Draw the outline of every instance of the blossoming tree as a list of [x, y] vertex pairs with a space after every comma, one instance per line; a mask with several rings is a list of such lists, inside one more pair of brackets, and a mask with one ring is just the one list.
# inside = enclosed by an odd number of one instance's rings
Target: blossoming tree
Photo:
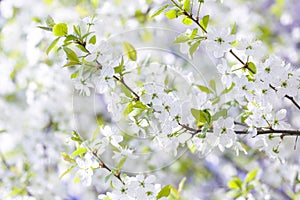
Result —
[[299, 43], [300, 39], [299, 16], [296, 7], [300, 6], [297, 1], [263, 1], [173, 0], [163, 1], [149, 0], [127, 1], [118, 0], [114, 1], [83, 0], [74, 2], [50, 0], [24, 2], [3, 0], [0, 4], [1, 14], [1, 53], [0, 128], [2, 144], [0, 148], [0, 195], [1, 199], [162, 199], [300, 199], [299, 157], [298, 138], [300, 134], [300, 98]]

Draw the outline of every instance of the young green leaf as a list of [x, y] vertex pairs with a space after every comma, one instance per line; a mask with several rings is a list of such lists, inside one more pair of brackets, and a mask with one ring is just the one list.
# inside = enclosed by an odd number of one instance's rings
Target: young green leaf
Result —
[[95, 35], [93, 36], [89, 39], [89, 44], [96, 44], [96, 36]]
[[67, 153], [63, 152], [62, 151], [61, 155], [65, 161], [72, 163], [76, 162], [75, 161], [75, 160], [70, 157]]
[[249, 182], [254, 180], [258, 172], [258, 169], [256, 169], [248, 173], [245, 179], [245, 182], [248, 183], [249, 183]]
[[164, 5], [164, 6], [155, 11], [151, 16], [152, 19], [157, 16], [161, 14], [165, 9], [169, 7], [169, 5]]
[[190, 17], [184, 16], [182, 20], [182, 23], [186, 25], [192, 25], [193, 21], [189, 18]]
[[177, 10], [172, 9], [172, 10], [167, 11], [165, 14], [165, 16], [169, 19], [173, 19], [177, 17]]
[[53, 34], [58, 37], [64, 36], [68, 34], [68, 29], [67, 24], [63, 23], [58, 23], [60, 24], [55, 24], [53, 27]]
[[76, 165], [73, 165], [70, 167], [59, 176], [59, 179], [61, 179], [67, 174], [71, 172], [72, 170]]
[[256, 67], [254, 63], [253, 62], [249, 62], [248, 64], [248, 68], [249, 68], [251, 73], [256, 74]]
[[171, 190], [171, 186], [169, 185], [165, 185], [167, 186], [163, 187], [157, 195], [156, 198], [157, 200], [163, 197], [168, 197], [170, 194]]
[[183, 7], [183, 9], [187, 12], [189, 12], [190, 8], [190, 0], [184, 0]]
[[226, 117], [227, 115], [227, 109], [223, 109], [217, 112], [212, 116], [212, 120], [215, 121], [221, 117]]
[[201, 20], [200, 22], [200, 26], [201, 24], [203, 28], [206, 29], [207, 28], [210, 16], [209, 15], [205, 15]]
[[194, 53], [196, 52], [200, 44], [200, 41], [198, 41], [194, 43], [190, 46], [189, 51], [191, 57], [193, 58]]
[[135, 49], [130, 43], [126, 42], [123, 43], [124, 50], [130, 60], [135, 61], [137, 60], [137, 53]]
[[82, 148], [80, 147], [74, 151], [70, 156], [74, 158], [75, 157], [79, 155], [81, 156], [87, 152], [86, 148]]
[[60, 37], [59, 37], [55, 39], [49, 46], [46, 51], [47, 56], [48, 55], [50, 51], [54, 48], [58, 41], [59, 41]]
[[55, 22], [51, 16], [49, 15], [48, 14], [46, 21], [47, 26], [52, 28], [56, 23]]
[[77, 54], [71, 49], [65, 46], [66, 47], [63, 47], [64, 52], [65, 50], [66, 55], [69, 60], [74, 62], [75, 63], [79, 63], [79, 60]]
[[209, 94], [214, 92], [209, 88], [205, 86], [201, 85], [195, 85], [203, 92], [208, 93]]

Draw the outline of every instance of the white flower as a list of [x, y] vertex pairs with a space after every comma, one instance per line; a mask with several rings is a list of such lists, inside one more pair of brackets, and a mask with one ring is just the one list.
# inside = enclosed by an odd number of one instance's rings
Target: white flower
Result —
[[119, 144], [122, 140], [123, 142], [123, 138], [122, 136], [117, 134], [115, 130], [114, 132], [109, 126], [105, 126], [102, 130], [101, 132], [105, 137], [113, 146], [117, 147], [121, 146]]
[[222, 74], [221, 80], [223, 84], [224, 84], [226, 88], [229, 88], [232, 84], [233, 80], [232, 82], [231, 68], [228, 65], [225, 59], [222, 59], [222, 64], [219, 64], [217, 67], [218, 71]]
[[107, 65], [112, 59], [112, 55], [113, 49], [111, 45], [106, 41], [105, 40], [101, 40], [98, 45], [93, 45], [87, 46], [87, 49], [91, 52], [85, 58], [86, 61], [91, 62], [97, 61], [102, 65]]
[[94, 87], [93, 84], [87, 81], [82, 79], [81, 77], [80, 79], [76, 80], [75, 84], [74, 85], [75, 89], [78, 90], [79, 90], [79, 94], [82, 95], [90, 96], [90, 88], [93, 88]]
[[86, 153], [83, 159], [81, 158], [77, 158], [76, 161], [77, 164], [80, 169], [78, 170], [77, 174], [79, 175], [80, 179], [83, 183], [83, 184], [87, 186], [91, 185], [92, 178], [93, 172], [93, 168], [95, 168], [99, 167], [99, 164], [95, 159], [92, 154], [88, 153]]
[[210, 30], [208, 30], [208, 37], [206, 42], [205, 40], [206, 47], [208, 51], [213, 53], [213, 55], [217, 58], [223, 57], [224, 53], [228, 51], [231, 47], [231, 46], [232, 45], [228, 44], [234, 40], [234, 36], [230, 34], [230, 29], [228, 28], [213, 28]]
[[234, 130], [234, 122], [233, 118], [229, 117], [225, 119], [224, 118], [220, 118], [212, 124], [214, 129], [213, 132], [214, 135], [219, 137], [219, 141], [218, 146], [221, 151], [224, 151], [224, 147], [228, 148], [232, 147], [234, 143], [236, 140], [236, 136]]

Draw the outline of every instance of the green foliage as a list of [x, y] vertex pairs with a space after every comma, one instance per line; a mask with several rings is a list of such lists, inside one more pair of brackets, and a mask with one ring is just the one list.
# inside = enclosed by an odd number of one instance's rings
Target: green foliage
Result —
[[78, 64], [79, 63], [80, 63], [77, 55], [73, 50], [65, 46], [64, 45], [63, 50], [64, 50], [69, 61], [71, 61]]
[[203, 92], [207, 93], [208, 94], [212, 94], [213, 92], [211, 89], [206, 86], [202, 85], [196, 85], [199, 89], [200, 90]]
[[94, 34], [89, 40], [89, 44], [96, 44], [96, 40], [97, 42], [96, 37]]
[[75, 131], [73, 129], [72, 134], [73, 136], [71, 138], [73, 141], [81, 143], [82, 141], [83, 143], [83, 140], [79, 134]]
[[49, 46], [46, 51], [47, 56], [51, 50], [55, 47], [60, 38], [59, 37], [54, 40], [52, 42]]
[[250, 63], [247, 63], [248, 68], [249, 68], [251, 73], [256, 74], [257, 71], [256, 68], [255, 64], [252, 62], [248, 62]]
[[59, 176], [59, 179], [61, 179], [66, 175], [72, 171], [76, 166], [77, 165], [73, 165], [71, 166]]
[[87, 149], [82, 147], [79, 147], [73, 152], [72, 153], [70, 156], [74, 158], [75, 157], [79, 155], [79, 156], [83, 156], [87, 151]]
[[53, 26], [53, 30], [52, 30], [54, 35], [58, 37], [64, 36], [68, 34], [68, 29], [67, 24], [63, 23], [58, 23], [60, 24], [56, 24]]
[[190, 10], [190, 0], [184, 0], [183, 6], [183, 10], [185, 10], [187, 12], [191, 11]]
[[207, 28], [210, 17], [209, 15], [205, 15], [205, 16], [201, 19], [200, 24], [205, 30]]
[[211, 115], [207, 109], [201, 110], [196, 109], [192, 108], [191, 111], [191, 112], [197, 123], [197, 126], [201, 127], [202, 126], [205, 124], [210, 124], [211, 122]]
[[151, 16], [151, 18], [153, 18], [161, 14], [165, 9], [169, 7], [169, 5], [164, 5], [164, 6], [155, 11]]
[[180, 199], [180, 195], [177, 189], [174, 187], [170, 185], [165, 185], [167, 186], [163, 187], [156, 197], [157, 200], [162, 198], [165, 197], [170, 200], [178, 200]]
[[257, 172], [258, 174], [258, 169], [254, 169], [256, 170], [251, 171], [248, 173], [243, 181], [237, 176], [233, 176], [233, 179], [228, 182], [228, 186], [230, 190], [227, 192], [227, 196], [231, 198], [246, 197], [251, 191], [254, 187], [254, 183], [257, 182], [256, 178]]
[[62, 151], [61, 155], [65, 161], [72, 163], [76, 162], [75, 161], [74, 159], [70, 157], [67, 153], [63, 152]]
[[182, 19], [182, 23], [186, 25], [192, 25], [193, 23], [192, 18], [191, 20], [188, 16], [184, 16]]
[[177, 12], [179, 11], [175, 9], [172, 9], [168, 11], [165, 13], [165, 16], [169, 19], [174, 19], [178, 17]]
[[135, 49], [130, 43], [126, 42], [123, 43], [124, 50], [126, 54], [131, 61], [136, 61], [137, 59], [137, 53]]

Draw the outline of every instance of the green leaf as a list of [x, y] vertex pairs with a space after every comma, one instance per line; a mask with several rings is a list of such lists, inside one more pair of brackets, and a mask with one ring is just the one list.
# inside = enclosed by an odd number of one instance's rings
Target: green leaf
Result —
[[242, 192], [239, 190], [231, 190], [225, 194], [230, 198], [235, 199], [241, 196], [242, 196]]
[[60, 24], [55, 24], [53, 27], [53, 34], [58, 37], [64, 36], [68, 34], [68, 29], [67, 24], [63, 23], [58, 23]]
[[182, 23], [186, 25], [192, 25], [193, 21], [189, 18], [190, 17], [184, 16], [182, 20]]
[[256, 74], [257, 70], [256, 72], [256, 67], [254, 63], [253, 62], [249, 62], [248, 65], [247, 65], [250, 70], [251, 73]]
[[215, 91], [216, 91], [216, 83], [214, 79], [211, 79], [209, 84], [211, 88]]
[[214, 92], [209, 88], [205, 86], [201, 85], [195, 85], [203, 92], [208, 93], [209, 94]]
[[190, 40], [190, 36], [185, 33], [178, 35], [173, 43], [175, 44], [179, 43], [183, 43], [189, 41]]
[[184, 0], [183, 7], [183, 9], [187, 12], [189, 12], [190, 8], [190, 0]]
[[213, 105], [217, 104], [217, 103], [221, 101], [219, 100], [221, 100], [219, 96], [215, 97], [215, 98], [211, 100], [212, 104]]
[[70, 157], [67, 153], [63, 152], [62, 151], [61, 155], [65, 161], [72, 163], [76, 162], [75, 161], [75, 160]]
[[70, 76], [71, 79], [77, 78], [79, 74], [79, 71], [75, 71], [77, 72], [72, 73]]
[[51, 16], [49, 15], [48, 14], [46, 21], [47, 26], [52, 28], [56, 23], [55, 22]]
[[256, 176], [258, 172], [258, 169], [256, 169], [248, 173], [245, 179], [245, 182], [248, 183], [255, 179]]
[[4, 133], [8, 131], [6, 130], [0, 130], [0, 133]]
[[114, 72], [120, 74], [120, 76], [122, 76], [125, 69], [123, 56], [121, 60], [121, 61], [118, 66], [114, 67]]
[[106, 184], [107, 182], [113, 174], [111, 172], [109, 175], [105, 176], [105, 180], [104, 178]]
[[135, 61], [137, 60], [137, 53], [135, 49], [130, 43], [126, 42], [123, 43], [124, 50], [130, 60]]
[[46, 51], [47, 56], [49, 53], [55, 46], [59, 40], [60, 38], [59, 37], [57, 38], [53, 41], [52, 42], [49, 46]]
[[168, 197], [170, 194], [171, 190], [171, 186], [170, 185], [166, 185], [166, 186], [162, 188], [158, 194], [157, 193], [156, 199], [159, 199], [163, 197]]
[[41, 26], [37, 26], [38, 28], [48, 31], [52, 32], [53, 29], [50, 27]]
[[73, 129], [72, 133], [73, 137], [70, 138], [74, 141], [80, 142], [83, 142], [83, 140], [79, 134], [75, 131]]
[[66, 44], [71, 41], [76, 41], [80, 39], [76, 36], [74, 35], [68, 35], [65, 37], [64, 44]]
[[79, 147], [79, 148], [74, 151], [71, 155], [72, 158], [73, 156], [73, 158], [79, 155], [81, 156], [87, 152], [86, 148]]
[[165, 14], [165, 15], [168, 19], [172, 19], [177, 18], [177, 10], [172, 9], [172, 10], [167, 11]]
[[198, 28], [194, 28], [191, 34], [190, 35], [190, 39], [194, 39], [198, 32]]
[[[75, 66], [81, 63], [73, 61], [70, 61], [68, 62], [64, 65], [62, 66], [65, 67], [70, 67]], [[76, 75], [76, 77], [77, 77], [77, 76]]]
[[194, 43], [190, 46], [189, 51], [190, 56], [193, 57], [194, 54], [197, 50], [200, 44], [200, 41], [198, 41]]
[[205, 30], [207, 28], [210, 17], [209, 15], [205, 15], [205, 16], [201, 19], [200, 24]]
[[207, 109], [203, 110], [199, 110], [192, 108], [191, 111], [192, 114], [195, 119], [196, 119], [197, 123], [198, 126], [202, 126], [207, 123], [209, 124], [211, 121], [211, 116]]
[[157, 16], [161, 14], [165, 9], [169, 7], [169, 5], [164, 5], [164, 6], [160, 8], [153, 13], [150, 18], [152, 18], [152, 19]]
[[93, 36], [89, 39], [89, 43], [92, 44], [96, 44], [96, 36], [95, 35]]
[[72, 171], [75, 166], [76, 168], [76, 165], [73, 165], [70, 167], [59, 176], [59, 179], [62, 179], [64, 176]]
[[75, 26], [74, 24], [73, 29], [74, 31], [79, 38], [81, 38], [81, 31], [79, 26]]
[[224, 94], [225, 94], [229, 92], [234, 88], [235, 84], [236, 83], [232, 83], [230, 87], [223, 90], [221, 94], [221, 95]]
[[127, 157], [123, 157], [119, 162], [117, 165], [116, 169], [119, 170], [120, 170], [126, 161], [127, 159]]
[[231, 33], [232, 35], [236, 33], [237, 29], [237, 26], [235, 22], [231, 30]]
[[241, 189], [242, 187], [242, 181], [238, 178], [234, 178], [234, 179], [229, 181], [228, 183], [228, 187], [231, 189]]
[[227, 109], [223, 109], [217, 112], [212, 116], [212, 120], [215, 121], [221, 117], [226, 117], [227, 115]]
[[79, 60], [77, 54], [71, 49], [65, 46], [64, 48], [63, 46], [63, 50], [65, 51], [67, 58], [71, 61], [79, 63]]

